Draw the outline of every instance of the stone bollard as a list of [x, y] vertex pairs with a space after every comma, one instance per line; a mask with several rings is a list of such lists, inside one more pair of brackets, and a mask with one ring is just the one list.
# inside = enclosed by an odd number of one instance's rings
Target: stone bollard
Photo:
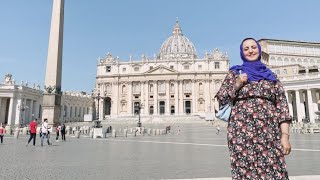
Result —
[[127, 129], [124, 129], [123, 133], [124, 137], [127, 137]]
[[10, 126], [6, 126], [5, 128], [6, 130], [6, 134], [11, 135], [12, 134], [12, 130]]
[[76, 138], [80, 138], [80, 131], [75, 131], [75, 136]]
[[75, 134], [76, 128], [77, 127], [73, 127], [72, 130], [72, 134]]
[[20, 129], [17, 127], [14, 132], [14, 138], [18, 138], [17, 139], [19, 138]]
[[93, 128], [89, 133], [89, 137], [92, 138], [93, 138]]
[[148, 136], [152, 135], [151, 134], [151, 129], [148, 129]]
[[112, 131], [112, 137], [115, 138], [116, 138], [116, 130], [114, 128]]
[[22, 135], [27, 135], [27, 127], [24, 127], [22, 131]]

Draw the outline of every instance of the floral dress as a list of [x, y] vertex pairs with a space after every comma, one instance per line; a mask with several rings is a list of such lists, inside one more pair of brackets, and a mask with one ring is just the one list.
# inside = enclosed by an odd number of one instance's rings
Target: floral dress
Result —
[[230, 152], [232, 179], [288, 179], [288, 174], [286, 169], [286, 165], [280, 141], [280, 123], [284, 121], [291, 121], [292, 119], [289, 113], [288, 106], [283, 87], [280, 81], [274, 82], [266, 80], [262, 80], [255, 82], [248, 83], [238, 90], [236, 90], [235, 85], [237, 75], [233, 71], [229, 71], [221, 87], [216, 96], [221, 106], [229, 103], [233, 103], [232, 109], [227, 130], [228, 147]]

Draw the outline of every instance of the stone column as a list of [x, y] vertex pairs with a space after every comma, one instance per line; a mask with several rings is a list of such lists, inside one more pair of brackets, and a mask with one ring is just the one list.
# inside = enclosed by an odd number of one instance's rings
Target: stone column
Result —
[[119, 89], [120, 84], [118, 82], [114, 82], [112, 86], [112, 99], [111, 99], [113, 103], [112, 104], [111, 109], [112, 111], [111, 116], [113, 117], [117, 117], [119, 114], [119, 105], [120, 101], [119, 94], [120, 87]]
[[311, 89], [312, 94], [313, 104], [313, 108], [314, 112], [317, 111], [318, 111], [318, 106], [317, 101], [318, 103], [317, 94], [317, 89], [313, 89], [312, 91]]
[[[39, 115], [38, 117], [39, 112], [38, 114], [39, 110], [39, 109], [38, 105], [39, 107], [38, 100], [35, 100], [33, 104], [34, 104], [34, 118], [37, 118], [38, 119]], [[63, 108], [63, 107], [62, 106], [62, 108]], [[64, 110], [63, 111], [64, 113]]]
[[145, 115], [149, 115], [149, 83], [147, 80], [144, 86], [145, 86], [145, 94], [144, 109], [144, 113]]
[[132, 110], [132, 103], [133, 105], [132, 98], [132, 82], [128, 82], [128, 91], [127, 95], [128, 99], [128, 115], [132, 116], [133, 115]]
[[158, 81], [153, 81], [155, 82], [154, 85], [154, 115], [158, 115], [159, 110], [158, 107]]
[[184, 96], [183, 85], [183, 81], [182, 79], [179, 83], [179, 93], [180, 91], [179, 96], [179, 114], [181, 115], [185, 114], [184, 111]]
[[103, 120], [104, 114], [104, 107], [105, 109], [104, 104], [105, 106], [104, 100], [105, 96], [102, 96], [104, 97], [100, 99], [99, 104], [99, 119], [100, 121]]
[[179, 115], [179, 82], [180, 81], [176, 80], [174, 86], [175, 90], [174, 88], [175, 94], [174, 93], [175, 100], [175, 115]]
[[12, 98], [10, 98], [9, 110], [8, 115], [8, 121], [7, 119], [8, 125], [11, 125], [12, 126], [14, 122], [13, 117], [14, 119], [14, 109], [12, 108], [15, 108], [13, 104], [15, 103], [13, 103], [14, 99]]
[[[141, 100], [140, 107], [142, 103], [144, 106], [145, 102], [144, 103], [145, 100], [145, 93], [144, 95], [145, 91], [144, 89], [145, 81], [141, 81], [140, 84], [140, 94]], [[140, 115], [144, 115], [145, 113], [144, 114], [145, 109], [143, 108], [141, 108], [140, 111]]]
[[196, 114], [197, 110], [197, 106], [196, 103], [197, 105], [196, 92], [196, 81], [194, 80], [192, 80], [192, 110], [191, 112], [193, 115]]
[[[41, 117], [48, 119], [48, 123], [51, 125], [58, 123], [61, 109], [61, 89], [62, 67], [62, 59], [63, 41], [64, 7], [64, 0], [53, 0], [53, 4], [51, 24], [49, 43], [46, 73], [45, 82], [45, 91], [43, 99], [43, 116]], [[52, 92], [49, 88], [53, 89]]]
[[209, 80], [205, 80], [204, 83], [203, 87], [204, 85], [203, 92], [204, 90], [203, 94], [204, 93], [205, 104], [204, 108], [205, 107], [204, 111], [206, 112], [204, 113], [209, 112], [211, 111], [210, 102], [211, 99], [210, 96], [211, 93], [210, 88]]
[[[21, 113], [21, 119], [17, 121], [16, 119], [15, 123], [20, 125], [21, 121], [22, 122], [25, 124], [26, 124], [26, 111], [29, 110], [25, 107], [27, 106], [26, 101], [26, 100], [24, 97], [21, 101], [20, 107], [24, 106], [23, 107], [26, 109], [20, 110], [19, 109], [19, 113]], [[20, 114], [19, 116], [18, 120], [20, 118]]]
[[300, 111], [303, 119], [304, 118], [306, 117], [306, 110], [304, 102], [306, 102], [305, 94], [304, 90], [301, 90], [300, 93], [300, 104], [301, 108]]
[[15, 114], [14, 122], [11, 123], [13, 124], [20, 124], [22, 116], [23, 116], [23, 111], [21, 110], [23, 99], [18, 99], [17, 102], [17, 110]]
[[289, 112], [291, 116], [293, 116], [293, 112], [292, 97], [292, 92], [288, 91], [286, 91], [286, 95], [289, 108]]
[[165, 111], [165, 115], [170, 115], [170, 81], [165, 81], [166, 91], [165, 89], [166, 93], [166, 102]]
[[307, 103], [309, 118], [311, 123], [314, 123], [315, 121], [315, 113], [313, 108], [313, 104], [312, 93], [311, 89], [307, 89], [307, 99], [308, 105]]
[[301, 110], [302, 106], [301, 108], [300, 92], [301, 91], [297, 90], [295, 92], [296, 105], [296, 109], [297, 117], [298, 122], [301, 122], [302, 120], [302, 114]]
[[33, 101], [31, 98], [30, 102], [29, 113], [28, 122], [31, 122], [33, 120], [31, 119], [35, 117], [31, 116], [34, 114], [34, 109], [33, 104], [34, 106]]

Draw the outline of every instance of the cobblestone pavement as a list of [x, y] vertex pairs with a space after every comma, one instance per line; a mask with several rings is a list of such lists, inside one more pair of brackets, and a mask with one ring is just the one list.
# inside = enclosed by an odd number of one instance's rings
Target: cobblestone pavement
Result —
[[[11, 136], [6, 136], [4, 140], [4, 144], [0, 145], [1, 168], [0, 169], [0, 179], [28, 179], [32, 180], [41, 179], [113, 179], [184, 179], [207, 178], [230, 179], [230, 174], [229, 153], [226, 144], [226, 130], [222, 129], [221, 134], [217, 135], [215, 128], [207, 124], [195, 123], [197, 124], [171, 124], [172, 128], [172, 134], [153, 136], [130, 136], [126, 138], [122, 137], [101, 139], [92, 139], [82, 135], [79, 140], [73, 137], [67, 136], [67, 142], [56, 142], [53, 134], [51, 138], [53, 145], [49, 146], [45, 145], [41, 148], [39, 136], [37, 136], [37, 146], [30, 145], [26, 147], [27, 136], [15, 139]], [[289, 176], [296, 176], [291, 179], [303, 179], [302, 175], [306, 179], [320, 179], [320, 176], [308, 176], [311, 175], [320, 175], [320, 134], [306, 135], [298, 134], [294, 134], [290, 137], [293, 148], [291, 155], [286, 158], [288, 166]], [[153, 128], [159, 127], [163, 128], [166, 125], [153, 125]], [[113, 128], [124, 128], [122, 124], [118, 126], [114, 125]], [[148, 129], [151, 125], [146, 125]]]

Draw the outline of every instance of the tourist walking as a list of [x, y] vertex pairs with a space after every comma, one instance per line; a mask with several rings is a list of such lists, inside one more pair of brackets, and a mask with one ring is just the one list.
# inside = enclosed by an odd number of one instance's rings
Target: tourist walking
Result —
[[35, 146], [36, 142], [36, 135], [37, 123], [37, 119], [33, 119], [33, 121], [31, 121], [29, 125], [30, 131], [30, 137], [27, 143], [27, 146], [31, 141], [33, 138], [33, 146]]
[[60, 123], [58, 123], [56, 129], [56, 139], [57, 143], [59, 140], [59, 135], [61, 128]]
[[50, 134], [49, 136], [50, 131], [49, 133], [49, 127], [47, 121], [47, 119], [44, 119], [44, 122], [42, 123], [41, 132], [42, 130], [41, 141], [41, 146], [43, 146], [43, 139], [46, 138], [47, 140], [47, 144], [50, 145], [52, 144], [49, 142]]
[[62, 141], [66, 141], [65, 137], [66, 131], [66, 127], [64, 123], [61, 125], [61, 129], [60, 132], [61, 130]]
[[231, 67], [221, 87], [216, 96], [221, 106], [230, 104], [232, 108], [227, 131], [228, 147], [230, 152], [231, 164], [232, 179], [288, 179], [288, 175], [284, 155], [288, 155], [292, 149], [289, 140], [289, 125], [292, 119], [290, 115], [284, 89], [281, 83], [273, 72], [261, 62], [261, 48], [257, 41], [251, 38], [247, 38], [242, 41], [240, 48], [240, 54], [244, 64]]
[[0, 126], [0, 136], [1, 144], [3, 144], [4, 135], [5, 133], [5, 129], [3, 125], [3, 123], [1, 123]]

